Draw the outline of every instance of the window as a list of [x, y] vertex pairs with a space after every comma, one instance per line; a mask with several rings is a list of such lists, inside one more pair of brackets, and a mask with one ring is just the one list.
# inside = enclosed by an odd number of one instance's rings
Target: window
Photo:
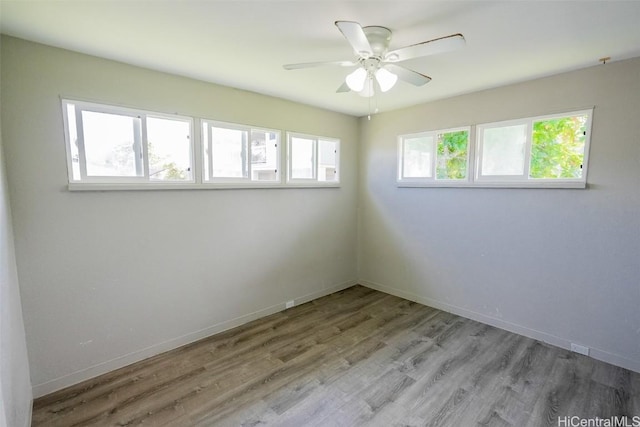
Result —
[[[340, 143], [339, 139], [299, 134], [287, 134], [288, 150], [282, 150], [281, 131], [244, 125], [88, 102], [62, 99], [62, 107], [68, 167], [69, 189], [74, 191], [191, 189], [278, 188], [339, 186]], [[283, 162], [288, 162], [286, 183], [281, 172]], [[194, 145], [194, 138], [201, 142]], [[200, 122], [194, 127], [195, 119]]]
[[585, 113], [571, 116], [551, 118], [534, 121], [532, 135], [529, 173], [529, 177], [533, 179], [582, 179], [585, 173], [585, 165], [587, 135], [587, 123], [589, 119], [589, 114]]
[[469, 128], [451, 129], [427, 132], [399, 137], [399, 181], [429, 182], [440, 181], [466, 181], [468, 176], [469, 142]]
[[306, 135], [288, 133], [288, 183], [292, 183], [322, 185], [330, 185], [339, 183], [339, 140], [337, 139]]
[[164, 183], [193, 182], [192, 120], [191, 118], [163, 114], [125, 108], [67, 100], [62, 100], [63, 107], [69, 176], [70, 182], [117, 183], [143, 183], [160, 182]]
[[222, 183], [250, 183], [254, 182], [269, 183], [280, 183], [280, 150], [279, 146], [280, 132], [275, 130], [251, 128], [247, 126], [203, 120], [202, 125], [202, 133], [204, 160], [204, 181]]
[[[585, 188], [586, 180], [592, 110], [583, 110], [567, 113], [484, 124], [471, 127], [426, 132], [399, 136], [398, 141], [398, 186], [516, 187], [534, 187]], [[469, 144], [470, 136], [475, 132], [476, 145]]]
[[497, 182], [538, 184], [565, 182], [586, 182], [586, 164], [588, 149], [591, 110], [488, 124], [478, 126], [477, 138], [478, 156], [476, 179], [480, 182]]
[[481, 149], [480, 174], [484, 176], [499, 177], [506, 176], [508, 177], [524, 175], [525, 151], [527, 129], [526, 125], [518, 124], [498, 127], [487, 127], [481, 131], [483, 148]]

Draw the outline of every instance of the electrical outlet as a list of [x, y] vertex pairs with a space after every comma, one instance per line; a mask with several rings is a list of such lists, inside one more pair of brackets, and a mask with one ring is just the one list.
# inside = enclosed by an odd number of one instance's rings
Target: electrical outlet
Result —
[[571, 351], [574, 352], [587, 356], [589, 355], [589, 349], [588, 347], [572, 343], [571, 344]]
[[290, 308], [294, 306], [294, 300], [291, 300], [286, 302], [286, 307], [287, 309]]

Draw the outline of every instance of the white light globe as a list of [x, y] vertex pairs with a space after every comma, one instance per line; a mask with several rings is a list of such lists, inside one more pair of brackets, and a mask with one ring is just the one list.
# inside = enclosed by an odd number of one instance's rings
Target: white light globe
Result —
[[375, 76], [380, 86], [381, 92], [386, 92], [392, 88], [398, 80], [398, 76], [394, 74], [383, 68], [379, 68], [376, 72]]
[[364, 85], [362, 90], [358, 92], [359, 95], [363, 97], [370, 97], [374, 96], [375, 92], [374, 82], [372, 76], [371, 78], [367, 78]]
[[345, 80], [348, 86], [351, 90], [355, 92], [359, 92], [363, 90], [366, 78], [367, 78], [367, 73], [364, 68], [360, 67], [353, 72], [348, 75]]

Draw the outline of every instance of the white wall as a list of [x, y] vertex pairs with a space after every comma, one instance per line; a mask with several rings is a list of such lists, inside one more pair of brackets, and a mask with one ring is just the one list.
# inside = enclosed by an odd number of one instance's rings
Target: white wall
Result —
[[[444, 100], [378, 115], [369, 122], [361, 119], [361, 152], [360, 279], [364, 284], [566, 347], [573, 342], [591, 347], [593, 356], [640, 372], [640, 179], [640, 58]], [[396, 188], [396, 137], [401, 134], [574, 110], [595, 105], [587, 190]]]
[[[274, 98], [138, 68], [2, 36], [2, 128], [11, 198], [16, 252], [34, 392], [37, 396], [282, 308], [288, 299], [303, 301], [354, 283], [357, 276], [364, 284], [560, 345], [576, 342], [591, 347], [593, 356], [640, 372], [640, 214], [640, 60], [621, 62], [377, 115], [366, 121]], [[83, 99], [342, 138], [342, 188], [336, 189], [144, 191], [68, 193], [59, 96]], [[395, 186], [397, 134], [407, 133], [571, 110], [595, 106], [588, 190], [476, 189], [400, 189]], [[7, 205], [6, 185], [3, 181], [3, 265], [3, 288], [13, 291], [11, 300], [2, 295], [2, 338], [10, 316], [15, 343], [24, 340], [19, 327], [20, 314]], [[9, 408], [27, 408], [30, 400], [24, 348], [17, 346], [17, 375], [9, 387], [18, 402]], [[8, 384], [3, 370], [2, 390], [6, 413]], [[359, 222], [355, 203], [359, 195]]]
[[13, 233], [8, 188], [5, 169], [5, 157], [0, 131], [0, 426], [8, 426], [13, 427], [30, 425], [32, 394], [22, 313], [16, 264]]
[[[356, 282], [357, 119], [279, 99], [156, 72], [7, 37], [2, 38], [2, 118], [15, 229], [18, 266], [34, 394], [38, 396], [220, 330], [284, 308], [285, 300], [307, 300]], [[67, 178], [60, 96], [102, 102], [341, 138], [342, 188], [310, 189], [72, 192], [66, 190]]]

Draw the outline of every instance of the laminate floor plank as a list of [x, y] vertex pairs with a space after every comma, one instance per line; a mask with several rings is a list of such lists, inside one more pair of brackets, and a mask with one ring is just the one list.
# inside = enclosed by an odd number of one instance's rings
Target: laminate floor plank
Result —
[[334, 416], [342, 406], [346, 405], [343, 393], [333, 388], [325, 386], [321, 386], [317, 388], [303, 400], [299, 402], [291, 409], [279, 415], [277, 419], [267, 425], [282, 427], [318, 426], [331, 425], [325, 420], [332, 420]]
[[547, 344], [361, 286], [353, 287], [198, 341], [37, 399], [34, 403], [32, 426], [239, 426], [330, 426], [538, 427], [558, 425], [558, 417], [575, 416], [585, 418], [640, 415], [640, 374], [560, 349]]
[[[505, 391], [513, 392], [503, 386], [507, 377], [507, 373], [515, 364], [519, 355], [524, 352], [523, 337], [507, 333], [504, 339], [490, 340], [496, 344], [483, 353], [482, 360], [478, 361], [478, 369], [465, 380], [458, 382], [459, 388], [453, 392], [445, 406], [436, 413], [446, 417], [446, 423], [439, 423], [455, 426], [469, 425], [522, 426], [529, 418], [526, 407], [517, 399], [508, 399], [515, 396], [511, 393], [503, 395]], [[485, 400], [486, 395], [498, 397], [489, 401]]]

